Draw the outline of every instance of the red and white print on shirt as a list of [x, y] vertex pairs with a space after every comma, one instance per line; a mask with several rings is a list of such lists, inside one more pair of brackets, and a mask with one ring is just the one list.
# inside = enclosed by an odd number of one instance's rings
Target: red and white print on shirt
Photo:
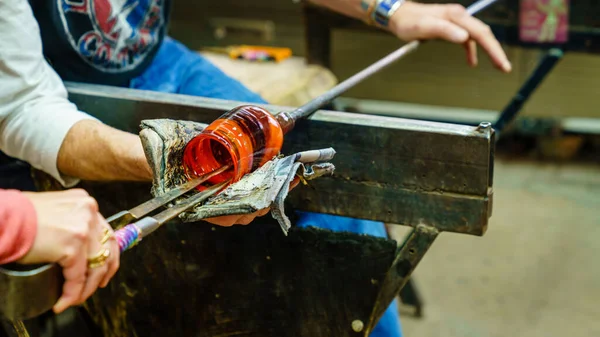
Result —
[[71, 45], [86, 62], [102, 72], [119, 73], [134, 69], [141, 63], [159, 42], [159, 38], [165, 28], [162, 12], [164, 4], [164, 0], [58, 0], [58, 8], [65, 32]]

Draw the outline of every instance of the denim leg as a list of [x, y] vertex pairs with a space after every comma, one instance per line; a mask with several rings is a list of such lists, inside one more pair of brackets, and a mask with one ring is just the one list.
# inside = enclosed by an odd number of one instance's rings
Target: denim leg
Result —
[[[228, 76], [206, 59], [197, 53], [190, 50], [180, 43], [170, 38], [166, 38], [153, 62], [145, 72], [130, 83], [132, 88], [155, 91], [231, 100], [258, 104], [267, 102], [261, 97], [251, 91], [238, 81]], [[338, 231], [347, 231], [383, 237], [388, 237], [383, 223], [315, 213], [298, 212], [299, 218], [298, 227], [311, 226]], [[370, 337], [401, 337], [401, 330], [396, 300], [394, 301], [387, 310], [374, 330]]]
[[251, 103], [267, 103], [264, 99], [257, 94], [251, 91], [240, 82], [228, 76], [208, 60], [197, 53], [190, 50], [182, 44], [172, 39], [167, 37], [161, 46], [154, 60], [144, 73], [131, 81], [130, 88], [213, 98], [241, 101]]
[[31, 175], [31, 166], [27, 163], [8, 156], [0, 151], [0, 189], [15, 189], [23, 191], [36, 191], [37, 189]]

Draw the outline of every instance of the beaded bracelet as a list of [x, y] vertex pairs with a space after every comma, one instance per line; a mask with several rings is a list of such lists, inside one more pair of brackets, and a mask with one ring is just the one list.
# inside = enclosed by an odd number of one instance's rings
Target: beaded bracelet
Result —
[[374, 21], [372, 15], [377, 4], [379, 0], [371, 0], [370, 2], [366, 2], [366, 0], [361, 0], [361, 5], [362, 9], [366, 11], [366, 17], [364, 21], [366, 23], [369, 25], [374, 25]]

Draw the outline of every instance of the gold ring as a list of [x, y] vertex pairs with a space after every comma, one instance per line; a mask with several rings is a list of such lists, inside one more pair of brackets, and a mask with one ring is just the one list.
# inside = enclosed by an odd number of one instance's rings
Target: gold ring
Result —
[[112, 234], [107, 227], [106, 229], [105, 227], [104, 231], [103, 236], [100, 242], [103, 246], [112, 236]]
[[110, 250], [106, 248], [103, 248], [102, 250], [97, 253], [94, 257], [90, 258], [88, 258], [88, 266], [91, 270], [91, 268], [96, 268], [104, 265], [109, 257], [110, 255]]

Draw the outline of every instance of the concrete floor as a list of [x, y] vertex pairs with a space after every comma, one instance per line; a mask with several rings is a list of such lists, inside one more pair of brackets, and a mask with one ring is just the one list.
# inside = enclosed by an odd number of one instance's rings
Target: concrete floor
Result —
[[[445, 233], [438, 238], [413, 275], [425, 303], [423, 318], [417, 319], [401, 313], [404, 335], [408, 337], [428, 337], [432, 336], [457, 337], [559, 337], [600, 336], [600, 166], [581, 166], [498, 161], [496, 165], [494, 211], [488, 231], [484, 237], [476, 237]], [[406, 232], [403, 227], [396, 227], [393, 235], [401, 235]]]

